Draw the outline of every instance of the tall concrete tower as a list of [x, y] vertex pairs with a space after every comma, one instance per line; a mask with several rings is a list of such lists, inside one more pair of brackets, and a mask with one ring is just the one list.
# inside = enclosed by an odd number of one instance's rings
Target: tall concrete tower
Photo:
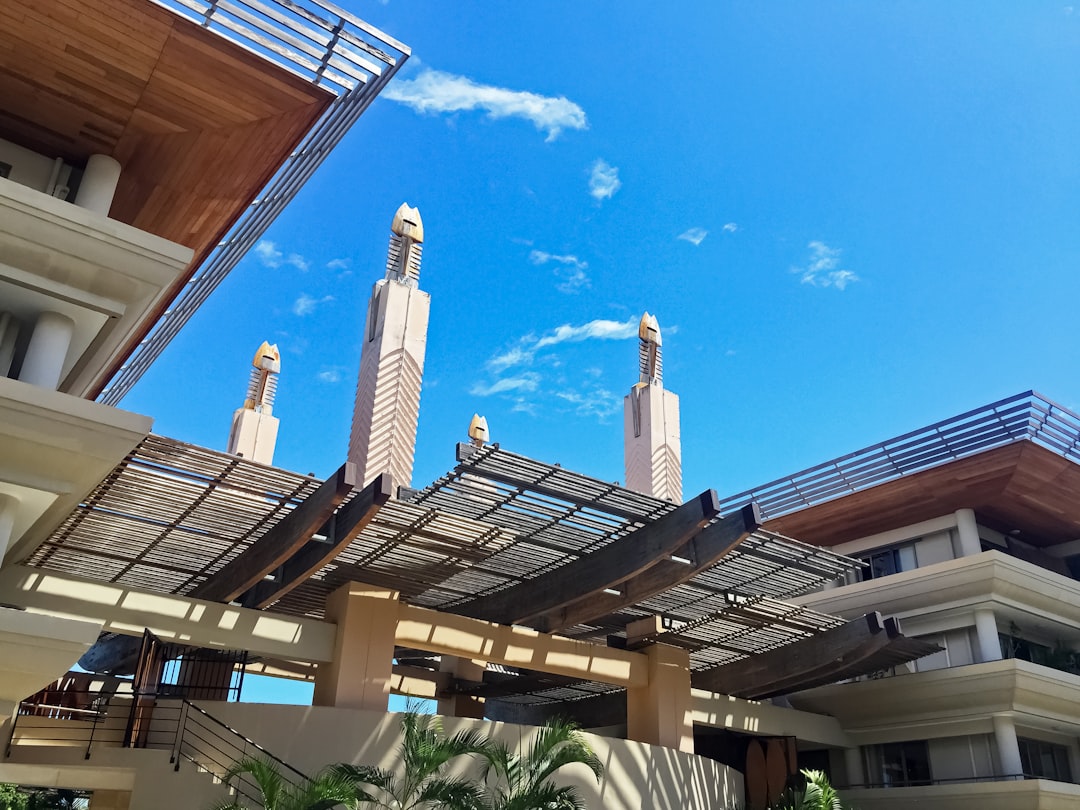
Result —
[[630, 489], [676, 503], [682, 503], [681, 445], [678, 396], [662, 387], [662, 341], [657, 319], [646, 312], [641, 319], [639, 329], [639, 380], [624, 399], [624, 455], [626, 486]]
[[280, 367], [280, 353], [277, 346], [264, 341], [256, 351], [252, 366], [247, 394], [243, 407], [235, 411], [228, 441], [227, 452], [268, 465], [272, 462], [278, 432], [279, 420], [272, 413]]
[[418, 288], [424, 234], [422, 221], [418, 210], [403, 203], [393, 218], [385, 278], [376, 282], [369, 301], [356, 394], [348, 460], [356, 464], [365, 486], [382, 472], [390, 471], [395, 485], [409, 486], [412, 475], [431, 296]]

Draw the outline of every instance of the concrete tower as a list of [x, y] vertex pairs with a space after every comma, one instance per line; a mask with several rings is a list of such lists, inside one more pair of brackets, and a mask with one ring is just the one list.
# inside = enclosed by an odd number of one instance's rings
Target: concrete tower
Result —
[[393, 218], [385, 278], [376, 282], [368, 305], [348, 458], [356, 464], [365, 485], [382, 472], [391, 472], [395, 486], [408, 486], [412, 475], [430, 304], [430, 296], [418, 288], [424, 232], [419, 211], [403, 203]]
[[279, 420], [272, 413], [277, 384], [277, 376], [280, 371], [280, 353], [277, 346], [264, 341], [259, 347], [253, 360], [247, 395], [243, 407], [235, 411], [226, 452], [269, 465], [272, 461], [278, 432]]
[[656, 319], [647, 312], [642, 317], [639, 328], [639, 381], [624, 399], [624, 455], [626, 486], [630, 489], [677, 503], [682, 503], [681, 446], [678, 396], [662, 387], [661, 333]]

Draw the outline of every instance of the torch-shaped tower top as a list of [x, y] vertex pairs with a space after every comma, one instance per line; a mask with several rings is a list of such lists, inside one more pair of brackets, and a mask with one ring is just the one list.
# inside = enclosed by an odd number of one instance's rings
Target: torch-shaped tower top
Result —
[[662, 339], [657, 319], [646, 311], [642, 316], [639, 326], [639, 360], [640, 384], [662, 384]]
[[410, 282], [418, 285], [419, 279], [424, 233], [423, 223], [418, 209], [403, 203], [396, 212], [392, 221], [390, 242], [388, 252], [386, 275], [387, 279]]

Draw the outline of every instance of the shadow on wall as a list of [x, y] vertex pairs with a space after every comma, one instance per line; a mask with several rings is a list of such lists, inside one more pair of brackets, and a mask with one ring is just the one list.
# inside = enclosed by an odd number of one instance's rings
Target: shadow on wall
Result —
[[[743, 788], [741, 773], [714, 761], [669, 749], [618, 739], [586, 735], [606, 769], [603, 781], [598, 786], [589, 770], [578, 764], [559, 773], [558, 783], [577, 786], [587, 807], [608, 810], [642, 810], [646, 808], [690, 810], [726, 810], [741, 803]], [[302, 771], [313, 772], [331, 762], [346, 762], [394, 768], [400, 737], [400, 715], [323, 707], [199, 702], [207, 711]], [[536, 730], [532, 727], [447, 717], [443, 719], [448, 735], [473, 726], [511, 746], [528, 746]], [[472, 767], [463, 761], [461, 771]]]

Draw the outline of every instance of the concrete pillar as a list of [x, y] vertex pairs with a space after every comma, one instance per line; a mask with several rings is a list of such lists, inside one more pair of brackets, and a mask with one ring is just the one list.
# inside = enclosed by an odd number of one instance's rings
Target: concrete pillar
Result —
[[0, 494], [0, 567], [2, 567], [3, 560], [14, 534], [14, 524], [20, 501], [12, 495]]
[[[446, 716], [465, 718], [484, 719], [484, 698], [467, 695], [453, 695], [448, 697], [438, 699], [438, 714]], [[486, 666], [485, 662], [447, 655], [442, 655], [440, 663], [440, 672], [450, 672], [454, 678], [477, 683], [482, 682]]]
[[89, 799], [88, 810], [129, 810], [131, 802], [131, 792], [120, 790], [106, 790], [94, 789]]
[[994, 715], [992, 719], [995, 739], [998, 751], [998, 759], [1001, 770], [1001, 775], [1017, 775], [1023, 773], [1023, 769], [1017, 737], [1014, 723], [1011, 717], [1004, 715]]
[[992, 610], [987, 608], [975, 610], [974, 615], [980, 662], [1002, 660], [1001, 648], [995, 616]]
[[398, 616], [398, 592], [359, 583], [348, 583], [330, 595], [326, 604], [326, 618], [338, 624], [333, 662], [319, 664], [316, 673], [313, 705], [383, 711], [387, 710], [392, 674]]
[[0, 312], [0, 377], [5, 377], [9, 375], [15, 349], [18, 330], [18, 323], [12, 314], [8, 312]]
[[655, 644], [639, 650], [649, 658], [647, 686], [627, 688], [627, 739], [662, 746], [690, 753], [694, 753], [690, 668], [689, 654], [687, 650], [662, 644]]
[[109, 213], [118, 183], [121, 171], [121, 164], [110, 156], [99, 154], [89, 156], [75, 200], [75, 204], [106, 217]]
[[18, 703], [0, 699], [0, 758], [3, 758], [11, 740]]
[[850, 786], [866, 784], [868, 781], [864, 772], [862, 752], [861, 748], [856, 747], [844, 749], [844, 756], [845, 768], [847, 776], [847, 784]]
[[626, 488], [675, 503], [682, 503], [681, 438], [678, 396], [660, 385], [639, 383], [624, 399], [624, 464]]
[[19, 379], [27, 383], [54, 390], [58, 388], [74, 330], [74, 321], [65, 315], [50, 311], [44, 311], [39, 314], [22, 363]]
[[956, 510], [955, 515], [957, 520], [958, 540], [959, 540], [957, 554], [962, 557], [981, 553], [982, 547], [974, 512], [971, 508]]

